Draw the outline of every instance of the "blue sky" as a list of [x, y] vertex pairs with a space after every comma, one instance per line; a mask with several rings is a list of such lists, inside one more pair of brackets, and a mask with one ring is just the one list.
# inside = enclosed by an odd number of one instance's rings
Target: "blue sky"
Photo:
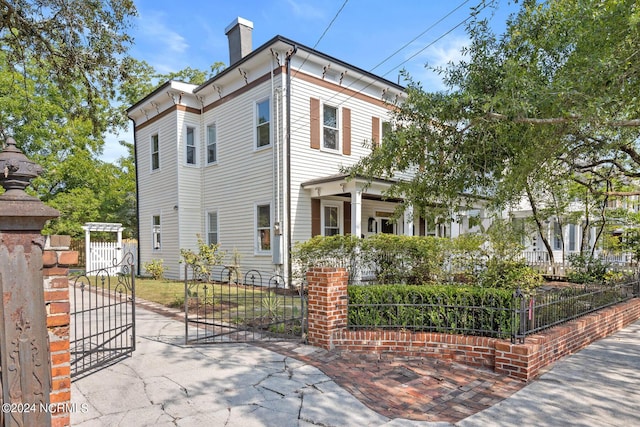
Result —
[[[135, 0], [139, 15], [134, 21], [131, 33], [135, 39], [130, 53], [136, 58], [148, 62], [159, 72], [166, 73], [189, 67], [203, 69], [218, 61], [229, 64], [228, 44], [224, 29], [238, 16], [253, 22], [253, 48], [258, 47], [276, 35], [280, 35], [393, 81], [397, 81], [399, 71], [404, 68], [427, 90], [442, 90], [439, 76], [425, 68], [425, 64], [437, 66], [460, 58], [460, 49], [468, 43], [464, 21], [470, 16], [470, 8], [477, 6], [480, 0], [288, 0], [186, 0], [179, 2], [172, 0]], [[491, 20], [491, 26], [498, 32], [503, 32], [507, 17], [518, 9], [512, 0], [497, 0], [498, 9], [486, 8], [480, 13]], [[113, 161], [125, 153], [116, 142], [120, 139], [134, 140], [130, 131], [118, 136], [108, 135], [103, 157], [104, 161]]]

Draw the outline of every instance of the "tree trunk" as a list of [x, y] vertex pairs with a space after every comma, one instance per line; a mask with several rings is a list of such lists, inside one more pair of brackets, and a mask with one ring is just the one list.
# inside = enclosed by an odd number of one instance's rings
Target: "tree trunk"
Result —
[[552, 248], [548, 240], [545, 235], [542, 222], [540, 218], [539, 218], [537, 206], [529, 188], [527, 184], [526, 191], [529, 202], [532, 209], [533, 217], [537, 226], [540, 235], [544, 245], [548, 253], [550, 261], [552, 264], [555, 262]]

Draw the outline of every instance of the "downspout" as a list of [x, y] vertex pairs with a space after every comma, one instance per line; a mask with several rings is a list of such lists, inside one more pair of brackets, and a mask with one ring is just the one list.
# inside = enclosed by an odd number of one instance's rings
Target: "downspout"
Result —
[[286, 109], [287, 135], [285, 145], [286, 143], [286, 170], [287, 214], [287, 283], [290, 289], [292, 286], [292, 256], [291, 252], [292, 248], [291, 207], [291, 134], [290, 130], [291, 124], [291, 58], [297, 53], [297, 46], [294, 45], [290, 51], [286, 54], [286, 71], [287, 75], [286, 94]]
[[278, 236], [276, 240], [277, 244], [276, 249], [278, 256], [273, 256], [273, 260], [277, 274], [281, 273], [279, 266], [282, 261], [282, 244], [281, 237], [282, 229], [281, 222], [280, 175], [280, 149], [281, 147], [279, 125], [280, 127], [279, 107], [279, 96], [276, 96], [276, 91], [274, 83], [275, 76], [274, 69], [274, 54], [272, 51], [270, 71], [272, 110], [274, 118], [272, 129], [272, 133], [274, 144], [274, 149], [272, 152], [272, 166], [273, 170], [272, 177], [272, 190], [275, 207], [275, 234]]
[[137, 250], [136, 275], [141, 276], [141, 248], [140, 229], [139, 186], [138, 164], [137, 145], [136, 129], [136, 125], [135, 121], [131, 118], [129, 118], [133, 124], [134, 150], [134, 162], [136, 181], [136, 222], [137, 220], [136, 228]]

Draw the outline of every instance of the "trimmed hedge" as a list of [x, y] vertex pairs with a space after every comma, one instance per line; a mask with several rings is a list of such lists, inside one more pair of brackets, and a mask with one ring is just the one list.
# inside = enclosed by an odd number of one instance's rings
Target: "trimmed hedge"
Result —
[[348, 328], [401, 328], [416, 331], [426, 331], [507, 338], [511, 336], [512, 328], [518, 326], [513, 324], [512, 313], [513, 296], [512, 291], [504, 289], [484, 288], [469, 286], [443, 285], [422, 286], [416, 285], [372, 285], [368, 286], [348, 286], [349, 303], [348, 316]]

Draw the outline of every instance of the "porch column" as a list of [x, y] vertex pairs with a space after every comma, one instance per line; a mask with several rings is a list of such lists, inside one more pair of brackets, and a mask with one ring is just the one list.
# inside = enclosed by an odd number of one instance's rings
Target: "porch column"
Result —
[[362, 236], [362, 188], [356, 188], [351, 191], [351, 233], [353, 236], [360, 237]]
[[414, 216], [412, 206], [408, 206], [405, 211], [404, 216], [404, 235], [411, 236], [415, 235], [414, 234]]

